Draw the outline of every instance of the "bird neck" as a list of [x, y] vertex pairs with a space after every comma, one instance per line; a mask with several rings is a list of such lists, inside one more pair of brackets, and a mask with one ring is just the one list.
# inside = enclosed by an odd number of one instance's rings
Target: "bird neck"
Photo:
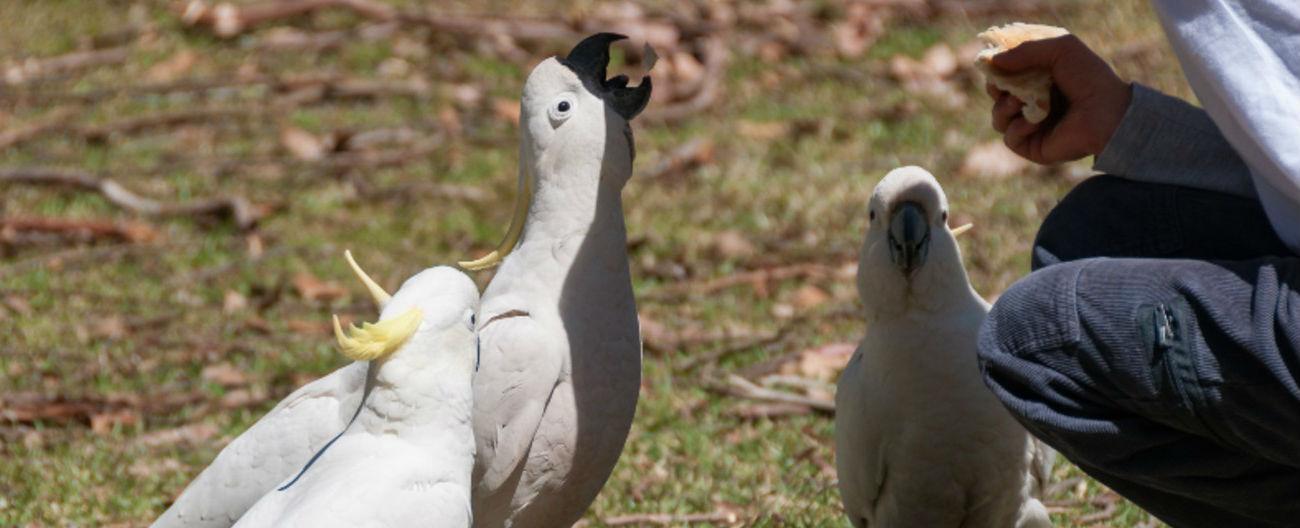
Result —
[[957, 259], [932, 259], [909, 280], [898, 276], [891, 276], [886, 280], [876, 280], [866, 285], [870, 295], [863, 293], [864, 314], [868, 323], [879, 323], [908, 318], [930, 318], [954, 312], [960, 313], [982, 306], [983, 302], [971, 285], [958, 255]]
[[485, 308], [499, 292], [520, 285], [509, 278], [529, 276], [529, 299], [547, 297], [549, 292], [557, 300], [562, 289], [571, 289], [575, 269], [601, 272], [583, 277], [583, 281], [614, 282], [595, 287], [612, 287], [619, 282], [631, 284], [626, 252], [626, 230], [621, 199], [621, 189], [626, 177], [603, 177], [597, 167], [594, 174], [570, 174], [539, 178], [519, 244], [506, 259], [497, 275], [484, 294]]

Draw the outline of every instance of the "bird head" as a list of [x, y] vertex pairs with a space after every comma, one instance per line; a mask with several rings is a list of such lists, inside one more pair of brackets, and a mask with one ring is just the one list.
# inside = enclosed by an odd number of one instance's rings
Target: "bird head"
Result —
[[965, 280], [955, 236], [969, 228], [964, 226], [955, 230], [948, 229], [948, 203], [945, 194], [936, 179], [926, 169], [909, 165], [891, 171], [875, 186], [868, 208], [869, 225], [859, 258], [858, 285], [864, 304], [896, 291], [903, 292], [915, 290], [918, 284], [928, 288], [956, 270]]
[[622, 186], [630, 176], [634, 149], [629, 122], [639, 114], [649, 102], [652, 84], [649, 76], [643, 76], [637, 86], [628, 86], [629, 79], [625, 74], [606, 79], [610, 44], [627, 37], [610, 33], [599, 33], [582, 40], [564, 58], [550, 57], [536, 66], [526, 80], [521, 101], [520, 125], [521, 131], [519, 190], [511, 223], [505, 238], [495, 251], [480, 259], [459, 263], [466, 269], [477, 270], [496, 266], [514, 248], [521, 236], [533, 195], [539, 185], [554, 184], [577, 192], [580, 188], [592, 192], [599, 184]]
[[461, 354], [465, 357], [449, 358], [458, 364], [473, 365], [476, 361], [474, 317], [478, 307], [479, 293], [473, 281], [463, 273], [450, 267], [440, 266], [423, 270], [405, 281], [395, 294], [390, 296], [359, 267], [348, 251], [345, 255], [357, 276], [370, 291], [381, 311], [379, 321], [350, 327], [348, 333], [344, 333], [337, 316], [333, 319], [335, 334], [343, 354], [351, 359], [364, 361], [385, 359], [408, 350], [424, 354]]

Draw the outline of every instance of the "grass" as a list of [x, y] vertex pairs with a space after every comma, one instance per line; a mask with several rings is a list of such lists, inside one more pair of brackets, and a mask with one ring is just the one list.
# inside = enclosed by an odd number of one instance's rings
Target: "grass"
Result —
[[[388, 286], [433, 263], [447, 263], [492, 246], [503, 232], [513, 197], [516, 130], [482, 104], [457, 104], [451, 85], [475, 86], [486, 97], [516, 98], [527, 66], [449, 46], [431, 34], [416, 33], [307, 53], [257, 53], [252, 36], [225, 40], [182, 28], [163, 2], [61, 0], [13, 3], [0, 12], [0, 62], [69, 52], [84, 38], [147, 20], [156, 28], [123, 63], [43, 84], [36, 91], [82, 92], [140, 82], [154, 66], [187, 49], [199, 57], [188, 77], [213, 77], [251, 68], [266, 72], [334, 71], [372, 78], [388, 59], [404, 60], [436, 87], [428, 97], [314, 105], [237, 122], [182, 127], [91, 143], [59, 135], [0, 151], [0, 166], [57, 165], [100, 171], [149, 196], [178, 200], [230, 192], [281, 206], [250, 236], [222, 223], [193, 219], [147, 220], [160, 234], [147, 245], [4, 245], [0, 254], [0, 396], [24, 394], [98, 399], [196, 393], [197, 401], [96, 430], [75, 422], [0, 423], [0, 525], [146, 525], [223, 446], [295, 387], [344, 364], [323, 329], [330, 312], [364, 318], [370, 308], [339, 256], [348, 247]], [[639, 170], [645, 171], [675, 147], [693, 138], [710, 138], [716, 149], [713, 161], [681, 179], [633, 179], [624, 192], [630, 237], [640, 242], [630, 255], [642, 315], [670, 327], [731, 325], [771, 331], [783, 323], [778, 313], [808, 281], [782, 281], [765, 293], [742, 286], [706, 296], [666, 300], [655, 292], [673, 283], [784, 263], [851, 263], [865, 226], [864, 205], [875, 180], [898, 164], [923, 164], [944, 182], [957, 218], [975, 222], [976, 229], [960, 241], [976, 289], [991, 298], [1027, 271], [1028, 249], [1037, 224], [1072, 183], [1055, 171], [1034, 169], [1006, 179], [961, 175], [958, 170], [968, 148], [998, 139], [987, 123], [987, 99], [973, 80], [956, 81], [968, 104], [952, 108], [906, 91], [882, 72], [895, 55], [918, 57], [934, 43], [963, 44], [986, 26], [1007, 20], [956, 15], [895, 19], [865, 58], [792, 57], [773, 64], [737, 53], [729, 68], [724, 97], [704, 114], [672, 125], [636, 124]], [[639, 512], [691, 513], [734, 507], [754, 526], [845, 525], [834, 484], [831, 419], [817, 414], [747, 421], [734, 415], [745, 403], [706, 391], [703, 378], [818, 345], [856, 340], [863, 330], [853, 319], [832, 316], [857, 302], [851, 281], [833, 278], [810, 281], [831, 299], [806, 311], [811, 317], [777, 345], [746, 348], [702, 370], [682, 371], [683, 362], [727, 344], [715, 343], [647, 354], [639, 411], [622, 459], [587, 519]], [[243, 165], [224, 171], [193, 160], [253, 159], [282, 154], [274, 130], [289, 124], [315, 133], [397, 126], [440, 131], [440, 112], [457, 111], [464, 132], [447, 136], [425, 160], [356, 174], [324, 173], [300, 166]], [[1069, 27], [1112, 59], [1123, 75], [1185, 97], [1189, 93], [1145, 1], [1063, 3], [1033, 18]], [[5, 216], [138, 220], [95, 195], [10, 185], [0, 195], [0, 210]], [[242, 103], [262, 97], [257, 88], [237, 88], [209, 96], [118, 96], [76, 109], [74, 121], [92, 123], [200, 104]], [[53, 103], [14, 102], [0, 91], [0, 130], [35, 121], [52, 109]], [[596, 9], [589, 3], [560, 8], [550, 3], [491, 2], [487, 8], [533, 16], [576, 15]], [[302, 273], [347, 286], [347, 294], [327, 302], [298, 296], [290, 283]], [[718, 254], [717, 233], [734, 229], [757, 250], [742, 256]], [[793, 132], [769, 139], [738, 134], [744, 123], [794, 123]], [[226, 386], [201, 376], [205, 367], [228, 363], [246, 379]], [[491, 199], [481, 202], [444, 196], [434, 184], [455, 184], [485, 191]], [[357, 22], [347, 15], [328, 14], [297, 24], [305, 29], [346, 28]], [[1112, 526], [1134, 526], [1149, 520], [1138, 508], [1123, 502]], [[178, 442], [153, 441], [168, 430], [215, 432]], [[352, 182], [360, 178], [372, 189], [403, 190], [363, 199]], [[1067, 526], [1091, 510], [1085, 505], [1056, 515]], [[254, 395], [251, 407], [214, 403]], [[915, 108], [892, 118], [884, 110], [913, 103]], [[1061, 461], [1059, 477], [1077, 476], [1078, 470]], [[238, 296], [248, 300], [246, 307], [226, 306]]]

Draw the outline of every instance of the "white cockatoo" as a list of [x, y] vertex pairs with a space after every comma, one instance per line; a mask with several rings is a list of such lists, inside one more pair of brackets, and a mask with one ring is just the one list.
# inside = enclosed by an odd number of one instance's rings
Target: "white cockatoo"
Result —
[[841, 376], [836, 397], [836, 464], [842, 501], [851, 523], [857, 527], [887, 528], [896, 527], [1051, 527], [1047, 512], [1040, 500], [1055, 454], [1025, 431], [984, 385], [976, 359], [977, 332], [990, 307], [970, 286], [954, 235], [969, 226], [949, 231], [947, 198], [934, 176], [919, 167], [903, 167], [890, 172], [875, 188], [868, 207], [869, 225], [860, 254], [857, 284], [865, 311], [866, 335]]
[[335, 332], [345, 356], [369, 365], [363, 402], [344, 432], [314, 455], [298, 472], [264, 495], [234, 526], [241, 528], [270, 527], [399, 527], [408, 526], [469, 527], [471, 522], [471, 478], [474, 456], [472, 422], [472, 377], [478, 361], [474, 327], [479, 295], [476, 284], [461, 271], [442, 266], [424, 270], [407, 280], [383, 308], [379, 322], [353, 329], [345, 336], [335, 316]]
[[[356, 361], [294, 391], [220, 452], [216, 458], [182, 493], [163, 515], [154, 522], [153, 528], [229, 528], [261, 497], [303, 466], [311, 456], [340, 434], [357, 414], [367, 385], [368, 362]], [[345, 257], [353, 271], [368, 289], [377, 305], [382, 308], [391, 297], [363, 272], [349, 252], [345, 252]]]
[[622, 450], [634, 416], [640, 384], [641, 344], [629, 269], [621, 191], [631, 176], [634, 147], [629, 122], [647, 105], [652, 87], [648, 76], [631, 88], [625, 76], [605, 79], [610, 44], [623, 36], [604, 33], [585, 38], [563, 58], [548, 58], [535, 67], [525, 83], [522, 100], [519, 190], [512, 222], [500, 247], [485, 258], [461, 264], [469, 270], [501, 265], [483, 295], [477, 324], [483, 362], [474, 382], [474, 426], [477, 445], [474, 492], [475, 527], [568, 527], [580, 518], [606, 482]]

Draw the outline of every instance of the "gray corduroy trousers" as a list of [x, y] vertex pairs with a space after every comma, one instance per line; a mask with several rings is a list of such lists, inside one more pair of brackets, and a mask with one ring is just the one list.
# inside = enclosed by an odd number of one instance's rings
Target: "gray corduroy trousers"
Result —
[[1175, 527], [1300, 526], [1300, 260], [1276, 237], [1258, 202], [1208, 191], [1100, 176], [1079, 184], [1046, 218], [1033, 247], [1033, 272], [1006, 291], [996, 302], [979, 336], [980, 364], [988, 386], [1023, 425], [1092, 476]]

